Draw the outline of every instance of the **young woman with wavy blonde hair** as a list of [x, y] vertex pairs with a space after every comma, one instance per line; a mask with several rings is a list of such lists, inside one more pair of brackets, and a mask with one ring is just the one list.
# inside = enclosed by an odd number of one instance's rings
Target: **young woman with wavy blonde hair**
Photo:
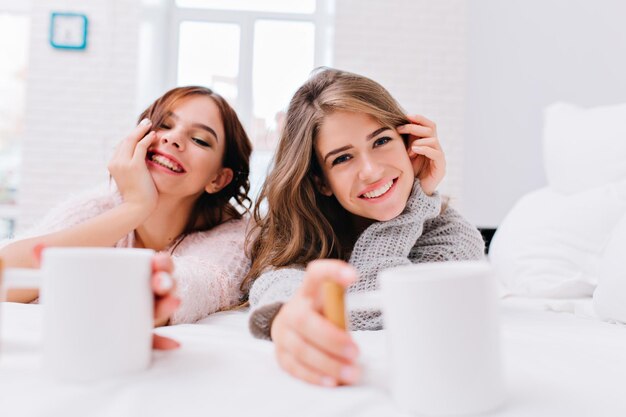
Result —
[[[251, 306], [250, 329], [255, 336], [274, 340], [278, 363], [293, 376], [315, 384], [330, 386], [357, 382], [360, 372], [356, 360], [359, 350], [349, 335], [333, 325], [321, 315], [321, 285], [326, 280], [337, 281], [350, 292], [375, 290], [378, 271], [403, 264], [482, 258], [484, 246], [480, 233], [453, 209], [444, 204], [436, 189], [445, 174], [445, 158], [438, 139], [435, 124], [421, 115], [407, 116], [390, 94], [379, 84], [365, 77], [333, 69], [322, 69], [313, 75], [295, 94], [290, 103], [274, 161], [274, 167], [267, 177], [254, 211], [255, 225], [249, 236], [252, 265], [244, 285], [251, 286], [249, 299]], [[351, 328], [355, 330], [372, 330], [381, 328], [380, 312], [356, 311], [350, 315]]]

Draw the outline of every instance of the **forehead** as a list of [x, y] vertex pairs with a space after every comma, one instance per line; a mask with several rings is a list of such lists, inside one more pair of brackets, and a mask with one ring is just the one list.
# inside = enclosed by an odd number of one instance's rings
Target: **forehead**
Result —
[[372, 116], [364, 113], [359, 113], [340, 111], [336, 111], [325, 117], [320, 128], [316, 143], [319, 150], [327, 150], [348, 144], [355, 141], [364, 141], [367, 136], [379, 128], [384, 126]]
[[207, 96], [197, 95], [193, 95], [177, 101], [169, 110], [177, 116], [180, 122], [187, 124], [201, 124], [206, 125], [215, 130], [221, 140], [224, 136], [224, 131], [223, 124], [219, 108], [213, 99]]

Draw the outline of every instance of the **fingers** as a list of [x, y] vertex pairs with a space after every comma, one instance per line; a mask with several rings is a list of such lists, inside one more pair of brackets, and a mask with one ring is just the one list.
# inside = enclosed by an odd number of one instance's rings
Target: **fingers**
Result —
[[169, 293], [173, 293], [175, 288], [175, 281], [172, 275], [174, 268], [173, 262], [168, 254], [162, 253], [157, 253], [152, 260], [152, 268], [153, 272], [151, 282], [152, 288], [156, 296], [163, 296]]
[[175, 288], [175, 280], [169, 272], [163, 271], [158, 271], [153, 273], [151, 281], [151, 285], [152, 289], [156, 296], [163, 296], [169, 293], [173, 293]]
[[346, 332], [341, 331], [316, 313], [306, 307], [298, 311], [292, 307], [302, 304], [302, 300], [294, 300], [295, 302], [284, 306], [275, 321], [278, 328], [273, 334], [278, 362], [285, 370], [293, 376], [314, 384], [329, 386], [335, 386], [341, 384], [352, 384], [358, 381], [361, 374], [355, 361], [358, 354], [358, 349]]
[[156, 133], [153, 131], [151, 131], [139, 141], [136, 145], [134, 149], [134, 153], [132, 157], [135, 161], [139, 162], [143, 162], [145, 160], [148, 148], [150, 147], [156, 137]]
[[334, 325], [304, 302], [300, 302], [285, 306], [285, 324], [299, 334], [318, 349], [325, 351], [329, 354], [349, 360], [355, 359], [358, 354], [358, 349], [355, 343], [351, 339], [348, 333]]
[[160, 350], [169, 350], [179, 348], [181, 344], [173, 339], [162, 336], [153, 333], [153, 348]]
[[410, 157], [413, 157], [422, 153], [416, 151], [414, 148], [419, 149], [419, 147], [430, 147], [439, 151], [443, 152], [438, 138], [434, 137], [427, 138], [416, 138], [410, 142], [408, 152]]
[[414, 115], [407, 115], [407, 118], [412, 122], [421, 125], [426, 126], [434, 130], [436, 129], [436, 125], [434, 122], [422, 115], [416, 114], [412, 114]]
[[328, 281], [333, 281], [345, 287], [356, 281], [356, 270], [346, 262], [326, 259], [312, 262], [308, 264], [305, 277], [298, 292], [279, 312], [272, 325], [271, 334], [276, 347], [277, 358], [281, 367], [295, 377], [314, 384], [329, 386], [356, 383], [360, 373], [355, 361], [358, 354], [358, 348], [347, 332], [337, 327], [321, 315], [322, 284]]
[[435, 162], [443, 162], [445, 159], [444, 153], [442, 151], [428, 146], [412, 145], [411, 149], [414, 153], [425, 156], [429, 159]]
[[352, 384], [357, 382], [360, 375], [359, 367], [351, 361], [331, 354], [326, 351], [319, 348], [303, 337], [296, 332], [290, 332], [285, 335], [282, 346], [285, 350], [298, 364], [315, 373], [323, 377], [327, 377], [331, 378], [335, 385], [340, 384]]
[[120, 144], [116, 153], [116, 154], [120, 154], [130, 159], [134, 154], [137, 143], [141, 140], [147, 135], [149, 131], [152, 126], [152, 122], [148, 119], [143, 119], [130, 133]]
[[157, 322], [166, 322], [170, 318], [180, 305], [181, 302], [179, 298], [173, 295], [168, 295], [159, 299], [155, 300], [155, 306], [154, 317]]
[[309, 368], [300, 362], [292, 355], [287, 351], [277, 349], [276, 354], [279, 365], [292, 376], [296, 378], [315, 385], [320, 385], [328, 387], [333, 387], [338, 385], [337, 380]]
[[316, 297], [321, 290], [321, 284], [326, 280], [332, 280], [346, 287], [356, 280], [356, 270], [350, 265], [343, 261], [331, 259], [315, 260], [309, 263], [306, 270], [306, 275], [298, 292], [302, 295]]
[[441, 146], [439, 141], [438, 138], [434, 137], [430, 137], [426, 138], [418, 138], [414, 139], [411, 143], [411, 147], [416, 146], [428, 146], [435, 149], [440, 150], [441, 150]]
[[33, 255], [35, 260], [35, 264], [38, 266], [40, 265], [42, 257], [42, 253], [46, 246], [42, 243], [38, 244], [33, 247]]
[[160, 252], [155, 254], [152, 260], [152, 268], [153, 272], [162, 271], [172, 273], [174, 268], [173, 262], [171, 258], [167, 253]]
[[172, 274], [174, 267], [173, 262], [170, 256], [164, 253], [157, 253], [152, 260], [152, 266], [153, 272], [151, 280], [151, 286], [155, 295], [155, 311], [154, 313], [156, 322], [165, 321], [174, 313], [181, 303], [180, 299], [174, 295], [175, 288], [176, 284]]
[[435, 135], [435, 130], [429, 127], [415, 124], [408, 124], [402, 125], [397, 127], [396, 130], [401, 134], [409, 134], [413, 136], [420, 137], [430, 137]]

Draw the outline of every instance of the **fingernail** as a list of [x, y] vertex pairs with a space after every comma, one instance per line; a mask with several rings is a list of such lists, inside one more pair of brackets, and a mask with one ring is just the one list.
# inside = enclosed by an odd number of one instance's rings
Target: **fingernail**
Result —
[[352, 269], [348, 268], [345, 268], [340, 271], [340, 277], [341, 277], [345, 279], [352, 279], [354, 276], [354, 272]]
[[150, 119], [146, 118], [145, 117], [142, 121], [141, 119], [140, 125], [145, 126], [146, 126], [152, 123]]
[[356, 358], [358, 355], [358, 351], [354, 346], [350, 345], [348, 346], [346, 346], [344, 350], [344, 356], [349, 359], [356, 359]]
[[159, 272], [158, 275], [158, 285], [160, 290], [164, 291], [168, 291], [173, 287], [174, 283], [172, 276], [169, 273], [165, 272]]
[[320, 381], [322, 386], [329, 387], [333, 387], [337, 385], [337, 383], [334, 378], [328, 377], [322, 377]]
[[419, 152], [422, 148], [421, 146], [413, 145], [411, 149], [415, 152]]
[[346, 366], [342, 367], [340, 371], [340, 375], [342, 380], [348, 382], [353, 382], [356, 375], [356, 374], [355, 370], [351, 367]]

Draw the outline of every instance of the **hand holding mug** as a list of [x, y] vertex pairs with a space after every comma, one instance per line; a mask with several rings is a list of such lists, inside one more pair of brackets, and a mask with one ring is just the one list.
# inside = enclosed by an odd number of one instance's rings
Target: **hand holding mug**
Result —
[[[154, 297], [154, 313], [155, 327], [166, 325], [172, 315], [180, 305], [180, 299], [174, 295], [175, 291], [175, 281], [172, 276], [174, 265], [170, 256], [164, 253], [156, 253], [152, 259], [152, 276], [150, 281]], [[168, 350], [178, 348], [180, 345], [176, 340], [155, 334], [153, 336], [153, 348], [161, 350]], [[46, 246], [38, 244], [34, 249], [34, 255], [38, 265], [41, 263], [42, 252]]]
[[446, 170], [446, 164], [445, 155], [442, 149], [437, 134], [436, 124], [422, 115], [407, 115], [407, 117], [412, 123], [399, 126], [397, 130], [399, 134], [409, 134], [408, 149], [408, 153], [413, 165], [416, 178], [420, 179], [420, 184], [424, 192], [428, 195], [432, 195], [444, 177]]
[[[151, 284], [155, 297], [154, 310], [155, 326], [159, 326], [166, 325], [172, 315], [180, 305], [180, 299], [174, 295], [175, 287], [175, 281], [172, 276], [174, 266], [170, 256], [163, 253], [157, 253], [152, 260], [152, 273]], [[155, 349], [166, 350], [178, 348], [180, 345], [175, 340], [155, 334], [153, 336], [153, 346]]]
[[304, 279], [299, 290], [290, 301], [283, 306], [272, 323], [271, 332], [279, 365], [293, 376], [310, 383], [326, 386], [336, 386], [340, 384], [352, 384], [358, 381], [360, 372], [357, 364], [358, 348], [348, 333], [334, 325], [322, 315], [324, 282], [331, 280], [336, 282], [345, 288], [357, 279], [355, 270], [345, 262], [336, 260], [319, 260], [309, 263]]

